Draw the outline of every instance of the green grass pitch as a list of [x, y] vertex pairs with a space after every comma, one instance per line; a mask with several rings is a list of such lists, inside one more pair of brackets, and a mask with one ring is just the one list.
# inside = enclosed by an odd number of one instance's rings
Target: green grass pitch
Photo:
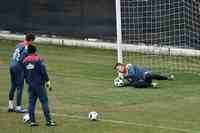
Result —
[[[14, 113], [7, 113], [8, 91], [10, 85], [8, 68], [9, 64], [9, 56], [16, 42], [10, 41], [0, 40], [0, 133], [196, 133], [200, 132], [200, 77], [195, 74], [190, 74], [176, 73], [174, 81], [157, 81], [160, 87], [156, 89], [135, 89], [130, 87], [124, 88], [116, 88], [112, 86], [112, 81], [116, 76], [113, 69], [113, 65], [116, 60], [116, 52], [109, 50], [104, 50], [88, 48], [70, 47], [62, 47], [46, 45], [41, 45], [37, 44], [39, 54], [44, 58], [47, 64], [49, 73], [53, 86], [53, 91], [48, 93], [51, 111], [53, 112], [53, 118], [57, 121], [57, 126], [52, 128], [45, 127], [44, 120], [39, 103], [37, 106], [37, 120], [40, 126], [33, 128], [29, 127], [22, 122], [22, 115]], [[87, 119], [87, 113], [94, 110], [98, 112], [101, 120], [96, 122], [92, 122]], [[25, 86], [23, 98], [24, 105], [27, 106], [27, 86]]]

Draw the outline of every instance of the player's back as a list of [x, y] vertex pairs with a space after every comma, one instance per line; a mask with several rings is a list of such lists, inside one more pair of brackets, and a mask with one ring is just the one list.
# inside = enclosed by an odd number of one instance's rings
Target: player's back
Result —
[[142, 68], [137, 67], [137, 66], [131, 64], [127, 64], [128, 68], [128, 76], [137, 78], [138, 79], [144, 79], [145, 73], [148, 72], [148, 71]]
[[34, 87], [40, 86], [44, 84], [47, 79], [48, 81], [48, 75], [47, 75], [45, 67], [41, 58], [41, 57], [36, 54], [32, 54], [28, 56], [24, 59], [23, 63], [24, 61], [25, 71], [25, 78], [27, 82], [29, 85], [30, 86], [36, 88]]
[[22, 61], [23, 58], [21, 57], [25, 55], [24, 54], [25, 49], [27, 49], [25, 44], [21, 43], [20, 43], [18, 44], [17, 44], [13, 51], [10, 62], [11, 67], [12, 66], [17, 65], [18, 62]]

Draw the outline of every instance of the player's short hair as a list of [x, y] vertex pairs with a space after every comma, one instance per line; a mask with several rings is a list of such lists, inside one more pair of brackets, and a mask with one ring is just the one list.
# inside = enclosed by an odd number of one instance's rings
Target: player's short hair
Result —
[[34, 41], [35, 39], [35, 35], [33, 33], [30, 33], [26, 34], [25, 40], [28, 41]]
[[116, 69], [118, 65], [119, 66], [124, 64], [118, 62], [118, 64], [117, 62], [114, 66], [114, 69]]
[[33, 45], [29, 45], [28, 48], [28, 54], [32, 54], [36, 52], [37, 50], [37, 48]]

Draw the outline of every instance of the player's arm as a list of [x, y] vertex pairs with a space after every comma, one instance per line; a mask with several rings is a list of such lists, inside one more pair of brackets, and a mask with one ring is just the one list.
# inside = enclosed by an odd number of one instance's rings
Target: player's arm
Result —
[[51, 91], [52, 90], [51, 83], [49, 79], [49, 78], [46, 68], [45, 64], [41, 61], [40, 64], [41, 72], [43, 79], [44, 82], [45, 80], [45, 87]]
[[43, 78], [43, 81], [47, 82], [48, 80], [49, 82], [49, 77], [47, 72], [45, 64], [42, 62], [40, 62], [41, 73]]
[[19, 62], [23, 62], [23, 61], [28, 54], [27, 49], [27, 47], [23, 47], [20, 52]]

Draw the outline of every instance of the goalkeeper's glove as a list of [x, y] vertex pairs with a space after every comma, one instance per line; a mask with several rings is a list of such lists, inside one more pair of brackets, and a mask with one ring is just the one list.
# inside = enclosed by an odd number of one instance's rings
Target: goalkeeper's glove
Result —
[[123, 73], [118, 73], [118, 77], [121, 79], [124, 79], [124, 77]]
[[52, 82], [48, 81], [45, 83], [45, 87], [50, 91], [52, 91], [51, 83]]

